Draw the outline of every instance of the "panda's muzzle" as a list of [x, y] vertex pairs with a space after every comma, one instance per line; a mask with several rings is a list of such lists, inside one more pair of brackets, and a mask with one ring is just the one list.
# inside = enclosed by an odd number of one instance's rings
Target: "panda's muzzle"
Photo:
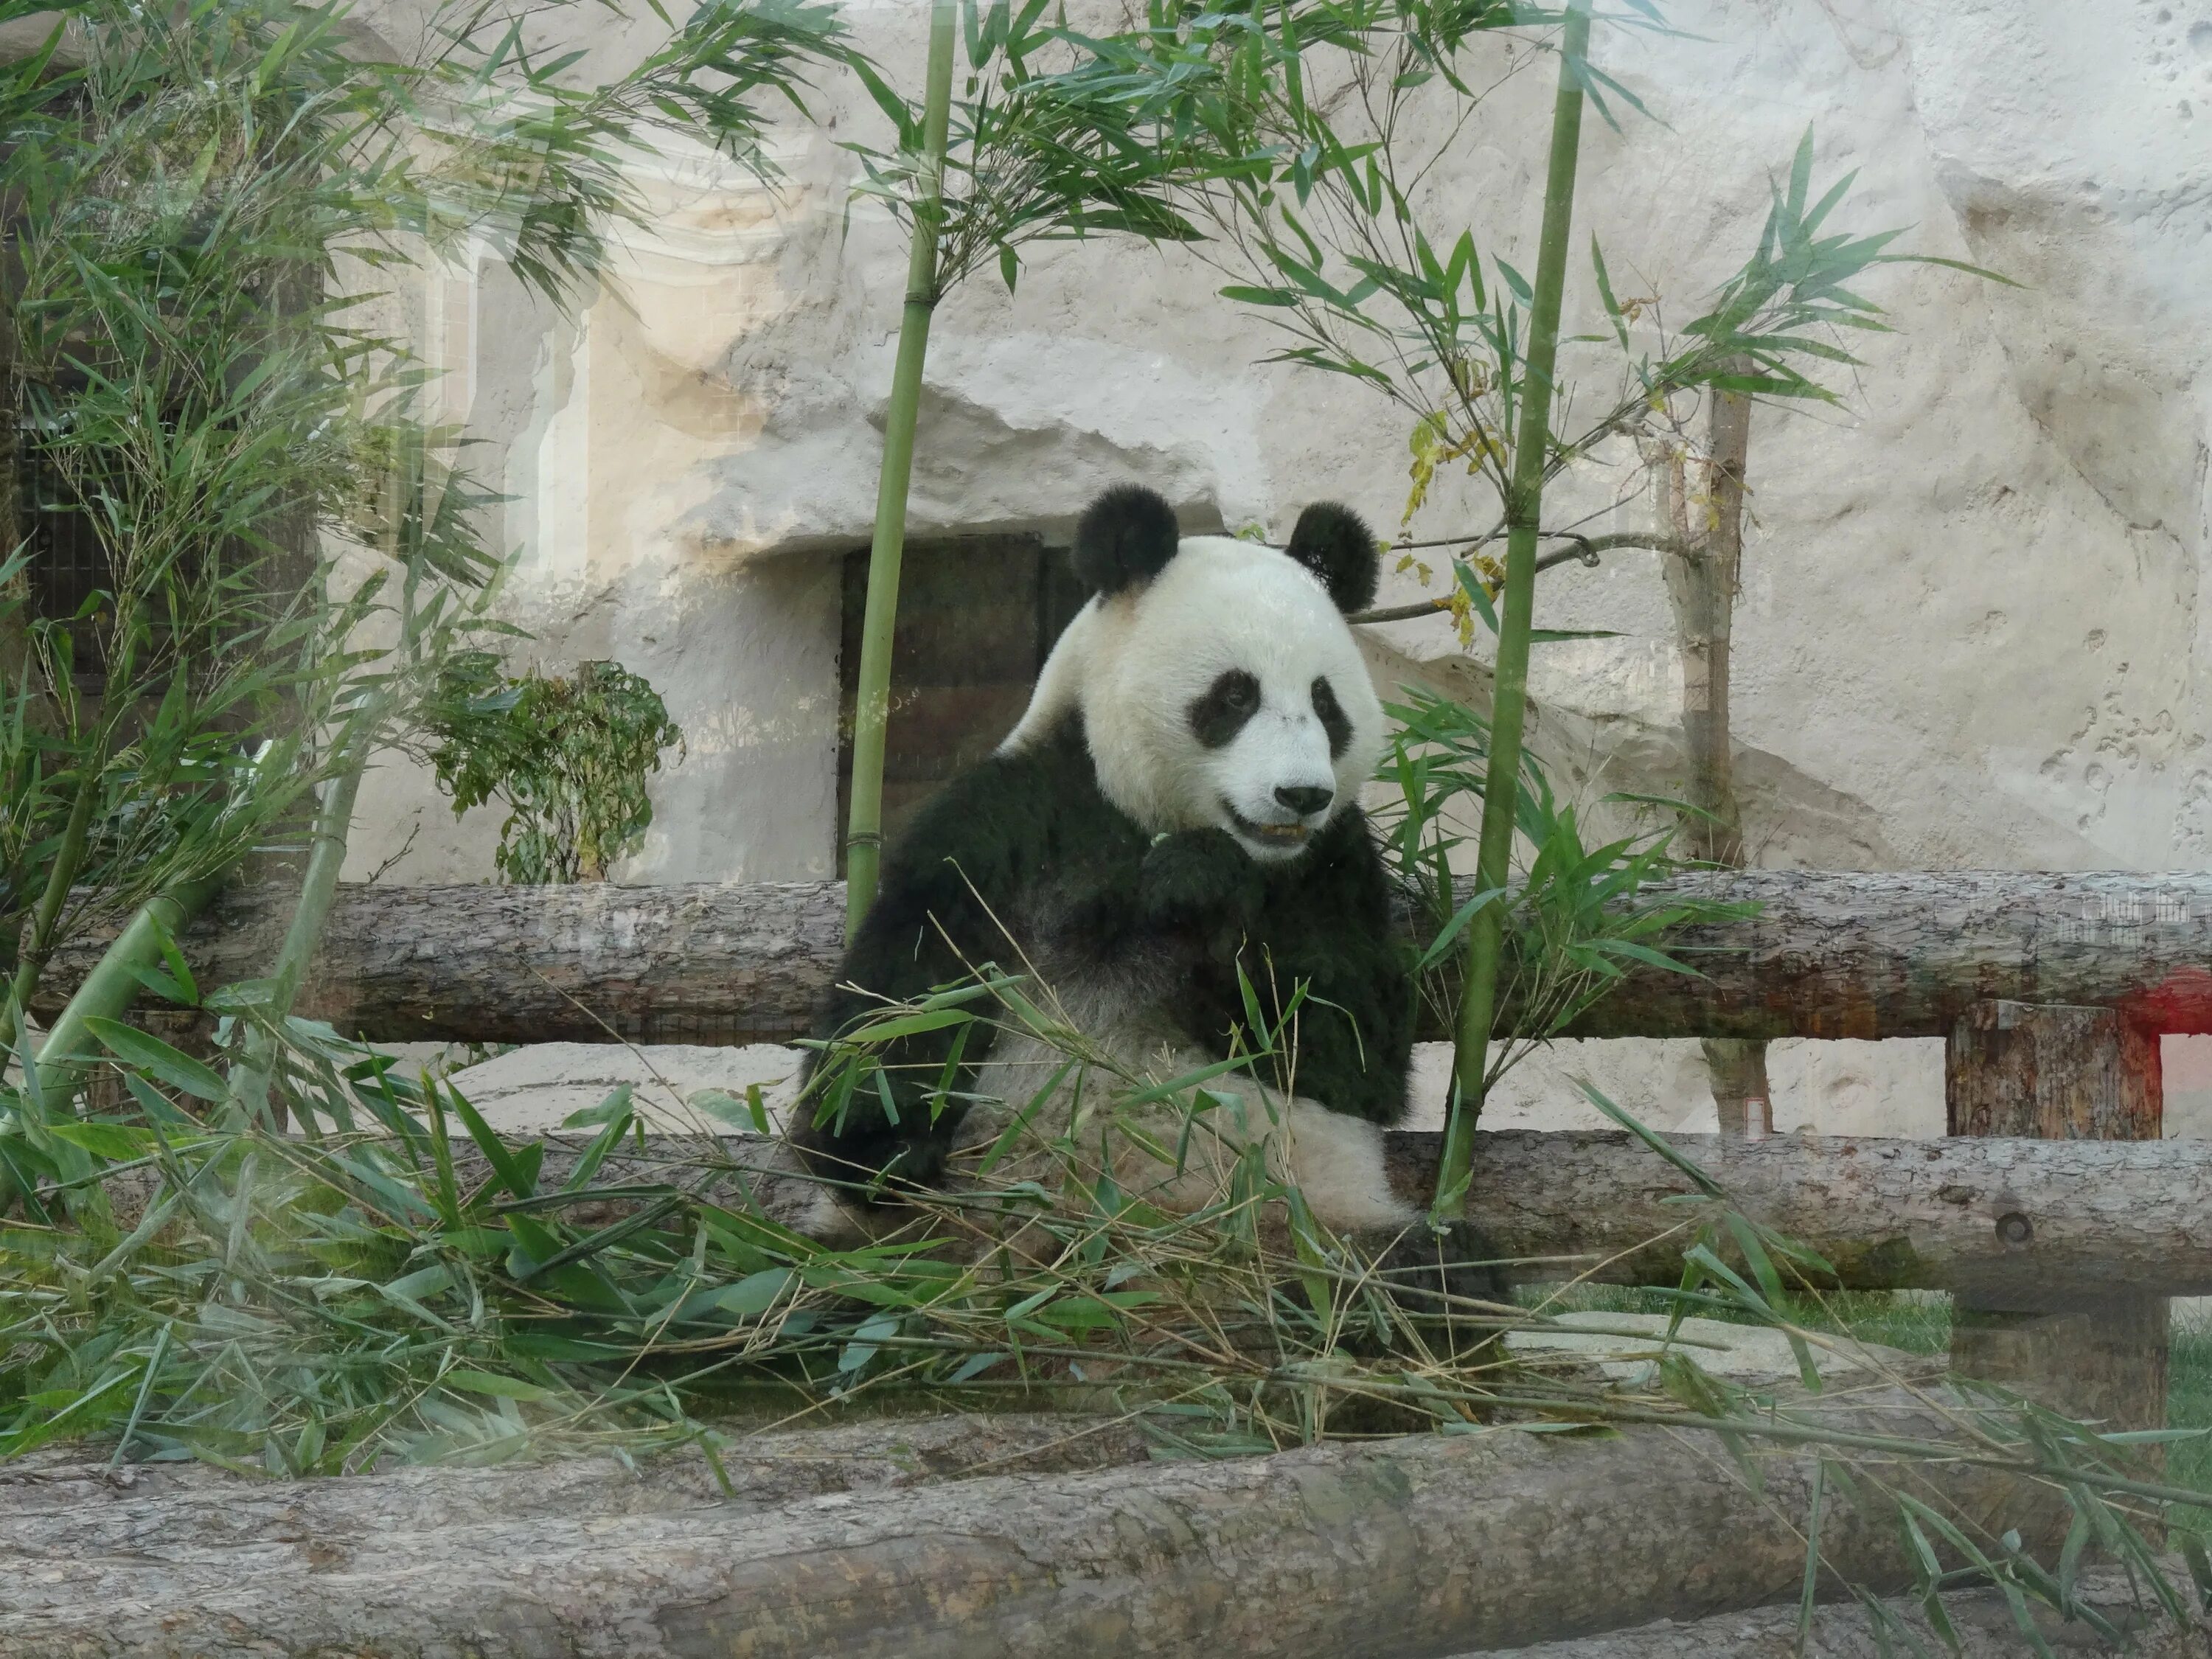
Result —
[[1263, 823], [1249, 819], [1224, 798], [1222, 805], [1240, 834], [1256, 842], [1291, 848], [1303, 845], [1312, 832], [1305, 818], [1324, 812], [1335, 799], [1334, 790], [1311, 786], [1280, 787], [1273, 792], [1278, 803], [1300, 816], [1288, 822]]

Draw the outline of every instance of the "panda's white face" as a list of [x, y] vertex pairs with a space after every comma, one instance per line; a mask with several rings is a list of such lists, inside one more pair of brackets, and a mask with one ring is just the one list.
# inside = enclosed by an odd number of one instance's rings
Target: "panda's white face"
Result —
[[1354, 799], [1379, 758], [1384, 719], [1352, 632], [1318, 579], [1279, 550], [1226, 538], [1186, 538], [1157, 577], [1139, 588], [1095, 598], [1070, 626], [1047, 665], [1030, 709], [1007, 746], [1040, 738], [1074, 706], [1082, 710], [1102, 792], [1153, 833], [1212, 827], [1226, 830], [1256, 860], [1296, 859], [1319, 830]]

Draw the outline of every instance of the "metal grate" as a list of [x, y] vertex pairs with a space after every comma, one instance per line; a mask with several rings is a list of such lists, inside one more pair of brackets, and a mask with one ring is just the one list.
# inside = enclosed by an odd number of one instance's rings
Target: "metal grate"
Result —
[[[59, 623], [76, 617], [94, 595], [112, 589], [112, 563], [84, 507], [73, 495], [57, 468], [40, 453], [33, 430], [19, 431], [17, 480], [19, 508], [29, 556], [26, 572], [33, 615]], [[81, 690], [96, 690], [103, 677], [99, 635], [88, 617], [70, 625], [76, 670]]]

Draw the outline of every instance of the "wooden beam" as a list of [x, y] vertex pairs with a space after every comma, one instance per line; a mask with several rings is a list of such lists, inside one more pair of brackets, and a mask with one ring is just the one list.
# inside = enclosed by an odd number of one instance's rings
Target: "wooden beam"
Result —
[[[2162, 1133], [2162, 1083], [2159, 1043], [2109, 1009], [1996, 1000], [1978, 1004], [1957, 1022], [1946, 1046], [1947, 1127], [1953, 1136], [2026, 1136], [2058, 1141], [2159, 1141]], [[1999, 1382], [2081, 1418], [2130, 1431], [2166, 1426], [2170, 1319], [2167, 1298], [2124, 1276], [2056, 1284], [2026, 1260], [1954, 1299], [1950, 1353], [1957, 1373]]]
[[[1822, 1254], [1841, 1288], [1972, 1288], [2031, 1279], [2091, 1294], [2120, 1283], [2159, 1294], [2212, 1294], [2212, 1141], [2135, 1143], [1972, 1139], [1917, 1140], [1789, 1134], [1759, 1142], [1673, 1133], [1662, 1139], [1717, 1181], [1740, 1209]], [[1622, 1131], [1478, 1133], [1468, 1214], [1498, 1251], [1523, 1262], [1517, 1276], [1632, 1284], [1675, 1284], [1704, 1215], [1674, 1200], [1696, 1189], [1682, 1171]], [[781, 1144], [750, 1136], [658, 1135], [610, 1155], [596, 1178], [601, 1186], [672, 1182], [725, 1204], [759, 1204], [777, 1219], [799, 1225], [817, 1189], [793, 1174]], [[1401, 1131], [1388, 1137], [1389, 1176], [1402, 1195], [1421, 1203], [1432, 1193], [1439, 1135]], [[548, 1136], [543, 1182], [557, 1185], [592, 1139], [588, 1131]], [[478, 1153], [457, 1144], [469, 1181], [489, 1175]], [[110, 1189], [119, 1218], [134, 1218], [145, 1200]], [[617, 1206], [570, 1217], [599, 1225], [623, 1212]]]
[[[2212, 1032], [2212, 875], [1757, 872], [1686, 876], [1673, 889], [1761, 907], [1752, 920], [1683, 931], [1670, 944], [1704, 978], [1633, 967], [1618, 988], [1571, 1030], [1581, 1036], [1856, 1037], [1945, 1036], [1976, 1003], [1993, 999], [2110, 1006], [2142, 1031]], [[349, 885], [334, 907], [302, 1011], [376, 1040], [604, 1041], [730, 1042], [787, 1040], [802, 1032], [834, 973], [842, 937], [842, 888], [836, 883], [553, 887]], [[205, 985], [259, 974], [272, 957], [289, 899], [279, 891], [247, 888], [226, 896], [187, 935], [185, 952]], [[45, 978], [49, 1015], [95, 958], [106, 937], [97, 929], [66, 945]]]
[[[612, 1461], [482, 1469], [410, 1469], [306, 1482], [250, 1480], [190, 1466], [41, 1465], [0, 1475], [0, 1650], [22, 1659], [194, 1654], [627, 1655], [640, 1659], [952, 1659], [952, 1656], [1043, 1654], [1142, 1659], [1438, 1654], [1495, 1648], [1795, 1598], [1814, 1500], [1817, 1449], [1746, 1439], [1759, 1488], [1705, 1435], [1640, 1426], [1606, 1437], [1498, 1432], [1314, 1446], [1268, 1455], [1017, 1474], [978, 1428], [976, 1454], [909, 1419], [886, 1455], [846, 1443], [844, 1490], [777, 1500], [757, 1476], [831, 1459], [797, 1434], [738, 1437], [720, 1451], [721, 1485], [693, 1453], [625, 1470]], [[1880, 1592], [1904, 1589], [1913, 1576], [1891, 1489], [1935, 1506], [1981, 1537], [2002, 1534], [2023, 1505], [2019, 1478], [1966, 1462], [1891, 1462], [1846, 1504], [1829, 1488], [1819, 1532], [1823, 1565], [1840, 1581]], [[1917, 1437], [1975, 1449], [1929, 1389], [1874, 1384], [1820, 1402], [1821, 1431]], [[1060, 1440], [1080, 1447], [1097, 1421], [1063, 1416]]]

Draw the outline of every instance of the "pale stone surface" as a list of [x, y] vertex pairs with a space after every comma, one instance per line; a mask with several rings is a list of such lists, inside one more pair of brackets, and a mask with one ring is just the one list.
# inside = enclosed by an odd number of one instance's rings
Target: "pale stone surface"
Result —
[[[1799, 134], [1814, 125], [1821, 181], [1857, 167], [1851, 228], [1911, 227], [1900, 246], [1999, 267], [2026, 285], [2002, 289], [1948, 270], [1894, 266], [1864, 284], [1900, 330], [1851, 340], [1866, 362], [1840, 410], [1758, 412], [1752, 451], [1754, 515], [1735, 629], [1735, 719], [1755, 855], [1771, 865], [2160, 868], [2198, 864], [2212, 847], [2212, 691], [2200, 573], [2211, 536], [2212, 13], [2202, 0], [2143, 0], [2087, 9], [2051, 0], [1676, 1], [1677, 37], [1608, 37], [1601, 58], [1662, 120], [1589, 129], [1576, 234], [1601, 237], [1616, 274], [1680, 319], [1745, 253]], [[894, 226], [864, 207], [842, 223], [854, 162], [836, 144], [880, 120], [853, 83], [830, 80], [812, 101], [824, 125], [782, 132], [788, 186], [769, 192], [723, 165], [673, 148], [652, 173], [653, 228], [626, 239], [623, 286], [571, 325], [526, 304], [489, 256], [422, 303], [433, 356], [465, 372], [453, 393], [483, 434], [519, 563], [505, 602], [550, 667], [612, 654], [662, 689], [689, 748], [653, 785], [659, 817], [623, 879], [777, 878], [826, 874], [834, 860], [839, 553], [866, 538], [904, 253]], [[1257, 361], [1275, 341], [1188, 256], [1101, 241], [1033, 251], [1016, 297], [980, 276], [941, 307], [929, 362], [911, 532], [1027, 527], [1057, 535], [1099, 484], [1136, 476], [1165, 490], [1192, 527], [1258, 522], [1279, 534], [1306, 501], [1334, 494], [1389, 526], [1403, 504], [1405, 422], [1355, 385]], [[1539, 621], [1626, 635], [1544, 648], [1536, 744], [1582, 795], [1668, 783], [1680, 677], [1654, 558], [1633, 552], [1546, 578]], [[1431, 201], [1526, 269], [1534, 231], [1549, 73], [1539, 61], [1504, 82], [1433, 179]], [[1775, 1057], [1778, 1121], [1889, 1133], [1941, 1124], [1940, 1069], [1914, 1044]], [[488, 876], [496, 811], [456, 823], [418, 770], [394, 757], [371, 779], [349, 872], [418, 880]], [[1700, 1110], [1683, 1048], [1572, 1057], [1662, 1122]], [[1482, 678], [1437, 622], [1381, 629], [1378, 678]], [[905, 83], [919, 83], [923, 8], [902, 0], [853, 9], [860, 42]], [[2212, 1106], [2212, 1064], [2167, 1045], [2172, 1119], [2193, 1126]], [[1501, 1106], [1508, 1121], [1567, 1121], [1553, 1059]], [[1592, 466], [1554, 497], [1563, 519], [1608, 507], [1633, 479]], [[1494, 513], [1444, 485], [1418, 528], [1432, 535]], [[1571, 328], [1597, 320], [1579, 268], [1568, 297]], [[1635, 489], [1606, 528], [1650, 513]]]
[[[1535, 1051], [1506, 1076], [1483, 1114], [1485, 1128], [1603, 1128], [1612, 1124], [1577, 1086], [1582, 1079], [1647, 1126], [1666, 1131], [1715, 1133], [1717, 1118], [1698, 1044], [1693, 1040], [1565, 1041]], [[1772, 1043], [1768, 1060], [1778, 1133], [1806, 1127], [1825, 1133], [1905, 1137], [1943, 1133], [1943, 1043], [1909, 1039], [1882, 1042], [1791, 1040]], [[1452, 1055], [1448, 1044], [1421, 1044], [1417, 1048], [1409, 1128], [1441, 1128]]]
[[633, 1087], [633, 1107], [649, 1128], [682, 1133], [714, 1133], [734, 1126], [694, 1104], [702, 1095], [716, 1095], [742, 1109], [749, 1085], [758, 1085], [773, 1127], [780, 1127], [802, 1057], [795, 1049], [769, 1044], [728, 1047], [678, 1045], [627, 1046], [558, 1043], [526, 1046], [450, 1074], [452, 1082], [495, 1129], [507, 1134], [530, 1134], [557, 1127], [572, 1114], [597, 1106], [622, 1084]]
[[[1665, 1352], [1668, 1318], [1662, 1315], [1582, 1312], [1558, 1315], [1556, 1323], [1568, 1328], [1510, 1331], [1504, 1340], [1511, 1351], [1526, 1357], [1553, 1352], [1595, 1364], [1607, 1378], [1635, 1389], [1650, 1382], [1659, 1358]], [[1778, 1330], [1700, 1318], [1682, 1320], [1674, 1339], [1681, 1352], [1707, 1372], [1743, 1386], [1796, 1383], [1801, 1374], [1787, 1338]], [[1930, 1362], [1900, 1350], [1843, 1339], [1808, 1343], [1808, 1355], [1823, 1378], [1892, 1382], [1924, 1372]]]

